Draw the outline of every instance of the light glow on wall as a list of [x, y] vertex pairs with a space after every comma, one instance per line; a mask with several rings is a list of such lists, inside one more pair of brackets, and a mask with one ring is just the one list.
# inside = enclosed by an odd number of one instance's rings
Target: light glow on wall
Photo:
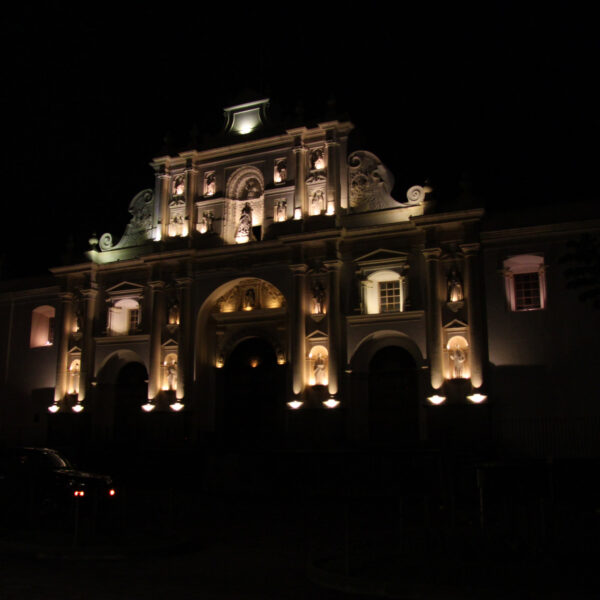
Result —
[[59, 411], [60, 408], [58, 404], [54, 403], [48, 407], [48, 411], [53, 414], [54, 414]]
[[143, 410], [148, 413], [154, 410], [155, 406], [153, 403], [149, 402], [147, 402], [147, 403], [141, 406], [142, 410]]
[[293, 400], [288, 402], [287, 401], [287, 406], [294, 410], [296, 410], [300, 408], [303, 404], [303, 402], [299, 400]]
[[71, 407], [72, 412], [79, 413], [83, 411], [84, 410], [84, 406], [80, 403], [78, 403]]
[[184, 408], [184, 404], [183, 404], [178, 401], [170, 405], [170, 409], [176, 412], [178, 412]]
[[472, 403], [479, 404], [483, 402], [487, 399], [487, 395], [482, 394], [478, 393], [474, 393], [476, 394], [469, 395], [468, 394], [467, 399], [471, 401]]
[[301, 220], [302, 218], [302, 212], [301, 208], [295, 208], [294, 213], [294, 219], [297, 220]]
[[326, 408], [331, 409], [337, 408], [340, 404], [340, 401], [339, 401], [334, 398], [330, 398], [324, 401], [323, 400], [323, 404]]
[[446, 399], [446, 397], [442, 396], [436, 394], [427, 398], [427, 399], [431, 404], [436, 405], [441, 405]]

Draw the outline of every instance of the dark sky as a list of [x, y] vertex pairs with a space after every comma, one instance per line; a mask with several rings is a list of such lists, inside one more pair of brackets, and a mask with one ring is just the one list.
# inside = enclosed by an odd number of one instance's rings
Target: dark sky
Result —
[[0, 33], [3, 53], [1, 102], [4, 119], [1, 169], [4, 194], [6, 233], [0, 244], [4, 277], [40, 272], [59, 263], [71, 236], [77, 252], [85, 249], [91, 233], [111, 231], [118, 240], [128, 220], [127, 205], [137, 191], [153, 185], [153, 173], [148, 164], [153, 157], [190, 148], [191, 141], [219, 131], [223, 125], [222, 109], [248, 93], [271, 98], [273, 120], [287, 126], [302, 118], [313, 124], [336, 116], [352, 120], [357, 127], [350, 144], [374, 151], [396, 175], [395, 197], [403, 200], [406, 188], [429, 179], [447, 206], [465, 189], [490, 211], [526, 203], [536, 205], [586, 199], [597, 202], [594, 186], [599, 128], [597, 85], [598, 38], [591, 15], [565, 10], [539, 12], [507, 9], [508, 3], [478, 11], [402, 9], [399, 16], [386, 12], [382, 5], [369, 11], [319, 10], [295, 3], [287, 10], [253, 4], [241, 9], [210, 9], [204, 4], [193, 10], [180, 5], [131, 12], [85, 9], [19, 7], [3, 17]]

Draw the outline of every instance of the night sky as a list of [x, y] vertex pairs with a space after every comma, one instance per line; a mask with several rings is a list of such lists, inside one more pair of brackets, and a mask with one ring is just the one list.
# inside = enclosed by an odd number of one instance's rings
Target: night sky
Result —
[[592, 14], [576, 13], [574, 9], [539, 12], [506, 8], [507, 3], [475, 12], [464, 10], [402, 9], [399, 16], [380, 8], [339, 11], [296, 3], [285, 9], [254, 4], [242, 9], [215, 10], [203, 4], [192, 10], [178, 4], [132, 12], [84, 9], [18, 7], [3, 15], [0, 34], [3, 53], [1, 102], [4, 119], [1, 167], [4, 197], [5, 233], [0, 244], [3, 278], [38, 274], [85, 251], [90, 234], [110, 231], [118, 240], [130, 218], [126, 208], [135, 193], [154, 184], [151, 158], [201, 145], [223, 128], [222, 108], [248, 98], [270, 97], [272, 122], [284, 128], [337, 118], [352, 120], [358, 128], [350, 139], [351, 149], [365, 148], [377, 154], [396, 176], [395, 198], [403, 200], [408, 186], [431, 181], [440, 206], [477, 205], [494, 212], [519, 206], [598, 201], [595, 180], [600, 119], [597, 92], [598, 38]]

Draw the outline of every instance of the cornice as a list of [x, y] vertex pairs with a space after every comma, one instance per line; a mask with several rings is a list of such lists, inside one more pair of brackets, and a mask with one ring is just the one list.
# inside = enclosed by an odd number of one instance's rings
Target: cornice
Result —
[[407, 311], [396, 313], [386, 313], [368, 314], [352, 315], [345, 317], [349, 325], [356, 325], [379, 324], [386, 322], [392, 323], [396, 322], [415, 321], [420, 321], [424, 319], [425, 315], [425, 311], [421, 310], [416, 310], [412, 311]]
[[93, 337], [97, 345], [109, 345], [113, 344], [120, 347], [125, 343], [132, 343], [147, 342], [150, 338], [150, 334], [138, 334], [134, 335], [114, 336], [99, 336]]
[[589, 232], [595, 232], [600, 231], [600, 219], [566, 222], [542, 225], [518, 227], [485, 231], [480, 234], [481, 241], [483, 245], [488, 246], [509, 241], [537, 240], [541, 237], [555, 238], [564, 236]]

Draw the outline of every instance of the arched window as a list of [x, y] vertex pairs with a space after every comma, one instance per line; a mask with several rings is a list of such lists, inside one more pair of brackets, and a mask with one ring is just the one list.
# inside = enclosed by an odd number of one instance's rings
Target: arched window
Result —
[[51, 346], [54, 342], [55, 307], [45, 305], [35, 308], [32, 312], [30, 343], [30, 347], [36, 347]]
[[117, 300], [109, 310], [109, 319], [108, 328], [110, 335], [128, 335], [134, 333], [139, 327], [141, 317], [140, 310], [140, 305], [138, 301], [130, 298]]
[[401, 276], [398, 272], [389, 270], [383, 270], [370, 274], [364, 284], [364, 294], [363, 298], [365, 306], [365, 313], [372, 314], [391, 312], [403, 312], [407, 295], [407, 282], [405, 277]]
[[518, 255], [505, 260], [503, 264], [505, 279], [505, 286], [508, 305], [512, 311], [524, 311], [539, 310], [545, 308], [546, 296], [545, 266], [543, 256], [529, 255]]

